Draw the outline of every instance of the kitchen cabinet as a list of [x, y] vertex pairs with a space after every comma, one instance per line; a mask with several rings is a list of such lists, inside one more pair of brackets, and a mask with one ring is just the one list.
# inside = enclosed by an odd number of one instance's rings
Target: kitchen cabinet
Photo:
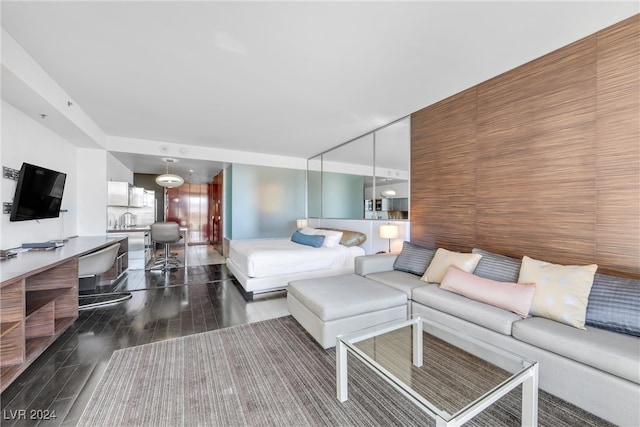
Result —
[[151, 251], [150, 232], [148, 231], [136, 231], [128, 232], [128, 265], [131, 270], [143, 270], [151, 257]]
[[145, 205], [144, 188], [136, 187], [130, 187], [129, 192], [129, 207], [144, 207]]
[[129, 207], [129, 193], [131, 185], [127, 182], [122, 182], [108, 181], [108, 206], [116, 206]]
[[137, 187], [133, 186], [127, 182], [108, 181], [108, 206], [131, 207], [135, 207], [137, 208], [149, 206], [154, 206], [155, 194], [153, 191], [148, 191], [141, 187]]

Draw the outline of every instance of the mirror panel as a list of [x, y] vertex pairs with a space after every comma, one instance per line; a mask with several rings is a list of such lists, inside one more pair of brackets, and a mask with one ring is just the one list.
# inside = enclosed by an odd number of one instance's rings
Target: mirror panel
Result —
[[410, 116], [309, 159], [307, 165], [307, 215], [311, 218], [353, 219], [409, 219]]
[[307, 161], [307, 216], [311, 218], [322, 218], [322, 156], [319, 155], [312, 158]]
[[374, 165], [373, 158], [373, 135], [369, 134], [334, 149], [322, 155], [322, 218], [364, 219], [364, 179], [373, 176]]
[[375, 132], [375, 185], [371, 192], [375, 191], [375, 197], [370, 198], [376, 200], [376, 209], [371, 218], [378, 219], [408, 219], [409, 209], [409, 182], [410, 176], [409, 172], [410, 164], [410, 116]]

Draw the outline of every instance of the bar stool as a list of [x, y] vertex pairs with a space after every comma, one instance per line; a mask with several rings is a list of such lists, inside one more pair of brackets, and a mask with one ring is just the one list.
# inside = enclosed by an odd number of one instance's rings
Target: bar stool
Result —
[[155, 270], [159, 269], [163, 271], [180, 267], [180, 262], [170, 254], [170, 244], [178, 242], [183, 238], [180, 235], [179, 224], [172, 222], [154, 222], [150, 228], [150, 235], [152, 242], [157, 243], [164, 244], [164, 256], [156, 260], [154, 267], [150, 270]]

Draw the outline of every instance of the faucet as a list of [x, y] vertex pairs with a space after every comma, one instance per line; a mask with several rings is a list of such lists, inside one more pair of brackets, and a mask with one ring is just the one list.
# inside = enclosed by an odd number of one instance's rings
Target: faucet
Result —
[[133, 213], [127, 211], [121, 215], [119, 221], [120, 227], [124, 227], [125, 225], [125, 216], [130, 214], [132, 221], [135, 217]]

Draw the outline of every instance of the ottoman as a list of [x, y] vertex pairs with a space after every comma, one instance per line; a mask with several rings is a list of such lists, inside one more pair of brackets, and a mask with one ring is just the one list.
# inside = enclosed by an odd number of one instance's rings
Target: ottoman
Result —
[[324, 349], [336, 346], [336, 336], [390, 321], [407, 318], [408, 310], [407, 294], [356, 274], [290, 281], [287, 290], [287, 307], [291, 314]]

